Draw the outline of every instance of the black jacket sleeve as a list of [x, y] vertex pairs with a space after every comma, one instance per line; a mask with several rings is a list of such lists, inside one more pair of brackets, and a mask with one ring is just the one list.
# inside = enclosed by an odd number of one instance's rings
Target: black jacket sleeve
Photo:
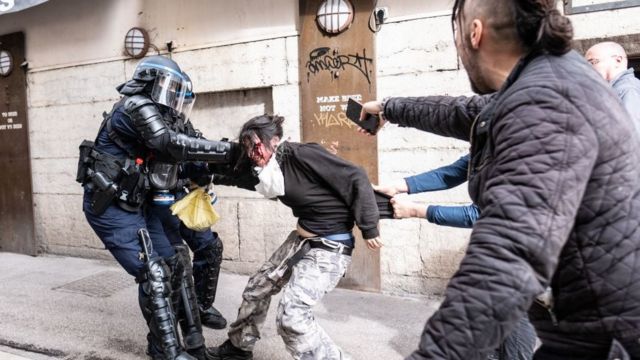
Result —
[[247, 190], [254, 191], [260, 180], [254, 175], [250, 169], [238, 169], [228, 166], [224, 168], [216, 165], [213, 169], [210, 165], [211, 170], [214, 175], [213, 179], [213, 183], [217, 185], [233, 186]]
[[419, 348], [408, 359], [482, 359], [490, 351], [496, 348], [527, 311], [535, 297], [548, 286], [558, 263], [561, 251], [568, 239], [597, 156], [598, 148], [595, 132], [582, 113], [555, 91], [538, 87], [535, 90], [535, 101], [531, 100], [531, 92], [512, 95], [508, 106], [504, 105], [497, 109], [490, 133], [494, 141], [493, 159], [485, 171], [488, 175], [481, 198], [482, 209], [480, 218], [474, 226], [467, 251], [458, 270], [449, 282], [443, 303], [428, 321], [423, 332]]
[[402, 127], [411, 127], [443, 136], [456, 138], [462, 140], [469, 141], [470, 130], [474, 120], [481, 110], [491, 99], [492, 95], [484, 96], [460, 97], [440, 96], [391, 98], [385, 102], [383, 111], [385, 119]]
[[233, 186], [251, 191], [255, 191], [255, 187], [259, 182], [258, 176], [256, 176], [248, 159], [241, 159], [241, 149], [239, 144], [234, 142], [230, 142], [231, 146], [231, 151], [229, 155], [230, 162], [226, 164], [208, 164], [211, 173], [214, 174], [213, 183], [218, 185]]
[[140, 95], [135, 95], [125, 99], [124, 111], [132, 120], [136, 129], [146, 146], [179, 161], [191, 160], [195, 161], [199, 160], [214, 163], [221, 163], [225, 164], [230, 162], [231, 144], [226, 141], [214, 141], [175, 132], [167, 127], [157, 106], [152, 100]]
[[331, 188], [340, 196], [349, 207], [355, 218], [356, 224], [362, 232], [365, 239], [371, 239], [379, 236], [378, 224], [379, 218], [378, 208], [371, 183], [363, 169], [329, 152], [319, 144], [310, 143], [302, 145], [295, 150], [294, 154], [297, 160], [309, 171]]

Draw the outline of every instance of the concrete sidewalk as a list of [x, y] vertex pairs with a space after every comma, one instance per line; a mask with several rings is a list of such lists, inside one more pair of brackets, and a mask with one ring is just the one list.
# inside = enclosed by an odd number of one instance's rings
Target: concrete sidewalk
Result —
[[[91, 360], [121, 360], [146, 359], [144, 353], [147, 331], [137, 304], [137, 287], [131, 278], [114, 262], [50, 256], [34, 257], [0, 252], [0, 360], [80, 359]], [[425, 321], [438, 305], [438, 301], [421, 298], [406, 298], [336, 289], [314, 310], [318, 320], [336, 342], [356, 359], [403, 359], [416, 347]], [[248, 277], [223, 272], [220, 281], [216, 306], [230, 321], [234, 320]], [[257, 344], [254, 354], [256, 360], [289, 359], [275, 326], [276, 297], [273, 301], [261, 340]], [[226, 337], [226, 331], [206, 329], [205, 336], [208, 346], [219, 345]]]

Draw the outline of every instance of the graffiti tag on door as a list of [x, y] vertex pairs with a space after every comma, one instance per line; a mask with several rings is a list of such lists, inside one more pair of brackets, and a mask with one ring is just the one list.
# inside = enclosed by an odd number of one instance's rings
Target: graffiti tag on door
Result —
[[350, 54], [340, 54], [337, 49], [332, 50], [328, 47], [320, 47], [313, 50], [309, 53], [309, 59], [306, 64], [307, 74], [307, 81], [309, 81], [311, 75], [315, 75], [319, 73], [327, 72], [331, 75], [331, 79], [338, 78], [340, 70], [345, 70], [349, 67], [353, 68], [363, 75], [370, 85], [371, 81], [372, 72], [369, 68], [373, 62], [373, 59], [366, 56], [366, 49], [362, 49], [362, 56], [357, 52]]

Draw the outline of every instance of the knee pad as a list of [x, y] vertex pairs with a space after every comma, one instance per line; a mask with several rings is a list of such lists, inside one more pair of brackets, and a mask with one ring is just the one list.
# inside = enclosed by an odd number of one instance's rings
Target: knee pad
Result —
[[141, 282], [140, 303], [141, 308], [148, 325], [153, 343], [159, 345], [165, 355], [177, 356], [181, 351], [181, 347], [178, 335], [175, 330], [174, 315], [171, 296], [171, 271], [163, 259], [159, 258], [149, 260], [145, 263], [143, 279]]
[[222, 253], [223, 249], [222, 242], [218, 240], [214, 243], [195, 253], [194, 258], [193, 274], [198, 301], [202, 309], [205, 310], [211, 306], [215, 300], [220, 267], [222, 260]]
[[217, 238], [215, 242], [198, 251], [194, 252], [194, 262], [199, 264], [205, 262], [210, 265], [216, 266], [220, 266], [222, 261], [223, 251], [223, 243]]

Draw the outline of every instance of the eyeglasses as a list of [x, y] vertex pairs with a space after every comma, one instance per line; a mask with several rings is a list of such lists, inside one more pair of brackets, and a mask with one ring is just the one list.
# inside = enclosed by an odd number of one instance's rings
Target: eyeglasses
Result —
[[[589, 62], [592, 66], [594, 66], [600, 63], [604, 59], [595, 58], [591, 58], [586, 60]], [[617, 55], [611, 55], [610, 58], [616, 58], [619, 56]], [[605, 57], [605, 59], [608, 59], [610, 57]]]
[[455, 39], [459, 30], [459, 26], [458, 21], [460, 20], [456, 19], [452, 21], [452, 31], [454, 39], [455, 42]]

